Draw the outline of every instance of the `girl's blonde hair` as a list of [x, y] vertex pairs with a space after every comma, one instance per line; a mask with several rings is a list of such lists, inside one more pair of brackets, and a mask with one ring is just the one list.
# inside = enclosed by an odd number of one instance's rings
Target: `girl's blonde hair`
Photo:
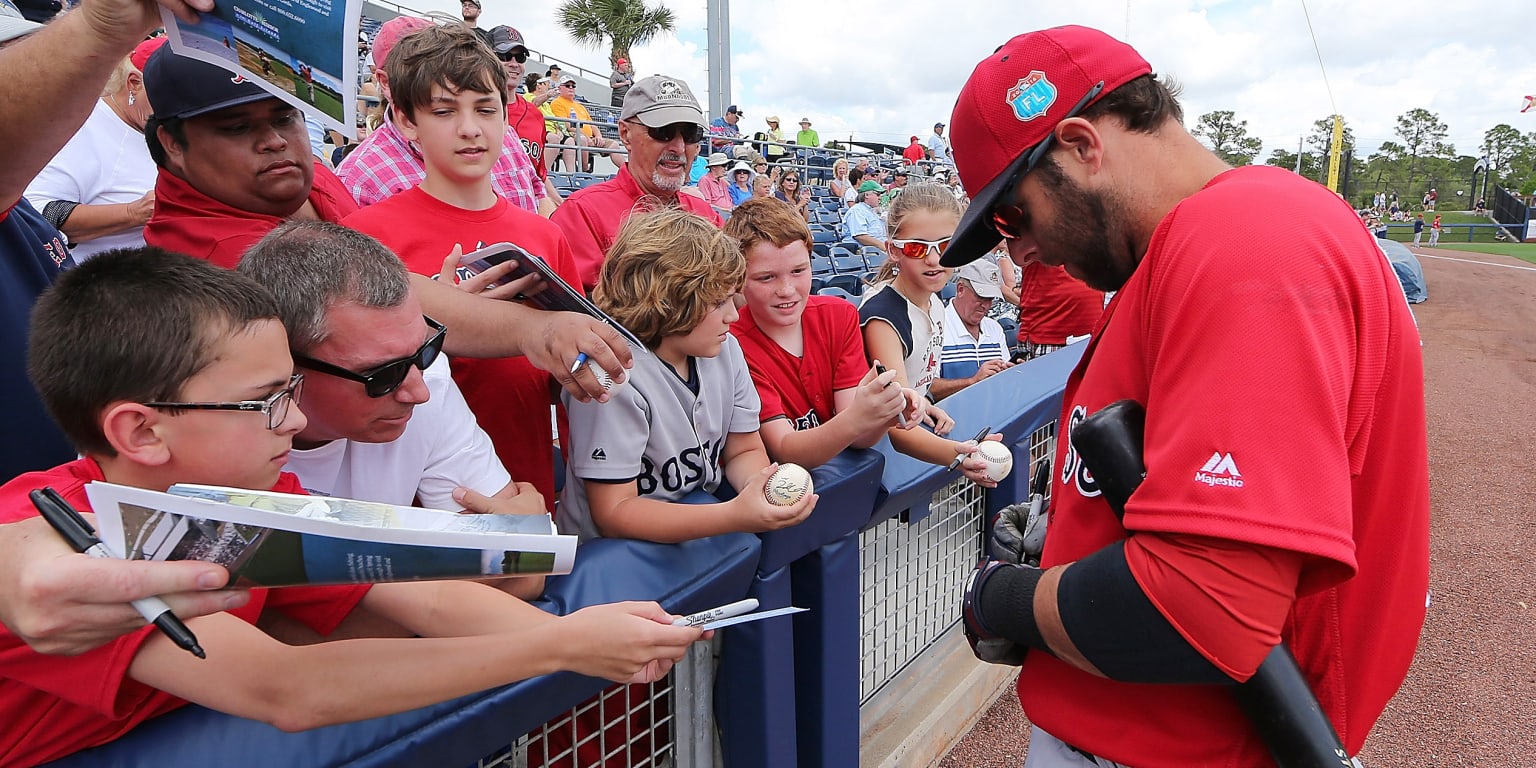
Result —
[[[958, 220], [962, 212], [959, 203], [952, 192], [942, 185], [926, 182], [908, 185], [892, 201], [887, 216], [887, 228], [888, 238], [894, 238], [907, 218], [916, 211], [927, 211], [953, 214]], [[891, 252], [870, 283], [877, 284], [894, 279], [901, 256]]]
[[656, 349], [664, 337], [691, 332], [711, 311], [739, 291], [744, 282], [745, 262], [738, 241], [701, 217], [676, 207], [632, 214], [621, 228], [607, 255], [593, 294], [594, 302], [632, 332], [650, 349]]

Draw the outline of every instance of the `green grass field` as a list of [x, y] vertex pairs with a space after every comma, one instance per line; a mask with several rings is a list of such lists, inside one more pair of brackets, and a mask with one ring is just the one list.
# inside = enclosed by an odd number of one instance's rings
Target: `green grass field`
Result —
[[1446, 244], [1443, 239], [1440, 248], [1452, 250], [1500, 255], [1514, 257], [1536, 265], [1536, 243], [1500, 243]]

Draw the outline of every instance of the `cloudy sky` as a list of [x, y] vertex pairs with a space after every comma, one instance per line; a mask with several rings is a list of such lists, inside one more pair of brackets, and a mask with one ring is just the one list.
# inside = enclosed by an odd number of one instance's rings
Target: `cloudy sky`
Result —
[[[801, 116], [809, 116], [824, 139], [845, 136], [903, 144], [913, 133], [926, 138], [934, 121], [948, 122], [955, 95], [975, 64], [1015, 33], [1062, 24], [1093, 25], [1133, 44], [1160, 74], [1173, 75], [1183, 86], [1187, 120], [1213, 110], [1232, 110], [1265, 145], [1261, 159], [1278, 147], [1293, 150], [1315, 120], [1339, 111], [1367, 153], [1394, 137], [1395, 117], [1419, 106], [1438, 114], [1459, 154], [1476, 154], [1485, 130], [1504, 122], [1524, 132], [1536, 131], [1536, 109], [1520, 114], [1523, 97], [1536, 92], [1536, 3], [1478, 0], [1456, 3], [1404, 0], [1292, 0], [1082, 0], [1048, 3], [1031, 0], [927, 0], [742, 0], [731, 5], [732, 99], [746, 111], [745, 129], [763, 130], [762, 116], [778, 113], [790, 132]], [[638, 75], [664, 73], [686, 78], [706, 105], [706, 0], [665, 0], [677, 18], [677, 31], [634, 52]], [[510, 24], [523, 32], [531, 48], [594, 69], [604, 68], [606, 52], [577, 47], [554, 22], [555, 0], [486, 0], [481, 25]], [[421, 10], [459, 11], [457, 0], [401, 0]]]

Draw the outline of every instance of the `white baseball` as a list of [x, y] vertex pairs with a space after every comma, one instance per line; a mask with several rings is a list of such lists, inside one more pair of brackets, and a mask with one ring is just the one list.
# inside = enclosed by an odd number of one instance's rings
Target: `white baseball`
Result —
[[595, 362], [590, 361], [586, 363], [588, 369], [594, 376], [605, 392], [613, 390], [616, 386], [612, 378], [607, 371]]
[[986, 441], [978, 444], [975, 455], [985, 460], [987, 464], [986, 473], [988, 478], [995, 482], [999, 482], [1009, 475], [1012, 469], [1014, 461], [1011, 451], [1002, 442], [992, 441]]
[[789, 506], [798, 502], [814, 489], [810, 472], [795, 463], [782, 463], [779, 468], [767, 481], [764, 491], [767, 500], [772, 504], [778, 506]]

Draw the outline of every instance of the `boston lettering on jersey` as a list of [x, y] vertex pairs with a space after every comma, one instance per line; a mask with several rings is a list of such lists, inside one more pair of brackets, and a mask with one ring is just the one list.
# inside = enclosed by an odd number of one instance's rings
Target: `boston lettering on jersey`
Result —
[[723, 441], [707, 441], [703, 445], [691, 447], [668, 459], [659, 467], [648, 457], [642, 458], [642, 472], [636, 479], [638, 493], [643, 496], [654, 494], [659, 488], [669, 493], [676, 493], [686, 488], [695, 486], [720, 472], [720, 459], [724, 446]]
[[792, 418], [793, 428], [797, 431], [802, 431], [811, 429], [821, 425], [818, 415], [814, 409], [810, 409], [802, 416]]

